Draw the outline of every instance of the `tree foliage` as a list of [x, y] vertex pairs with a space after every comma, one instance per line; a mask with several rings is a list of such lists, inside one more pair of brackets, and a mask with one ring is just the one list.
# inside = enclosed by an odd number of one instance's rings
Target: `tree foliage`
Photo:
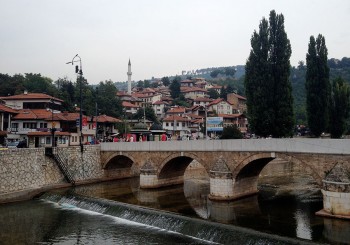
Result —
[[270, 13], [269, 21], [263, 18], [259, 26], [259, 32], [254, 31], [251, 40], [251, 51], [246, 64], [246, 71], [245, 84], [248, 112], [248, 116], [251, 130], [258, 135], [265, 137], [271, 135], [274, 137], [284, 137], [292, 135], [294, 123], [292, 90], [289, 78], [290, 72], [290, 67], [291, 45], [284, 28], [284, 18], [282, 14], [277, 15], [273, 9]]
[[170, 85], [170, 81], [169, 77], [163, 77], [161, 80], [164, 86], [166, 86], [166, 87]]
[[136, 120], [140, 120], [140, 121], [144, 119], [144, 115], [146, 117], [145, 119], [152, 121], [156, 123], [159, 123], [158, 119], [155, 113], [153, 108], [151, 107], [147, 107], [143, 108], [139, 108], [137, 112], [134, 114], [133, 114], [132, 118]]
[[220, 95], [215, 89], [211, 88], [210, 89], [209, 88], [207, 93], [209, 97], [209, 98], [214, 99], [220, 98], [219, 97]]
[[115, 117], [119, 117], [123, 114], [122, 109], [122, 104], [120, 100], [116, 97], [117, 90], [115, 86], [111, 80], [103, 82], [100, 82], [97, 88], [96, 89], [96, 101], [98, 104], [98, 108], [100, 113]]
[[242, 139], [243, 137], [242, 133], [240, 131], [236, 125], [230, 125], [225, 127], [224, 126], [222, 134], [220, 138], [223, 139]]
[[181, 78], [177, 76], [173, 79], [173, 80], [169, 87], [170, 91], [171, 97], [174, 99], [178, 98], [180, 95], [181, 90], [180, 92], [181, 83], [180, 85]]
[[329, 119], [330, 86], [329, 75], [329, 68], [327, 62], [327, 57], [328, 53], [327, 48], [325, 43], [325, 39], [320, 33], [315, 41], [314, 36], [311, 36], [306, 57], [307, 70], [306, 71], [306, 107], [308, 123], [310, 130], [314, 136], [319, 137], [321, 133], [327, 130]]
[[346, 129], [347, 124], [347, 120], [349, 116], [350, 104], [350, 89], [348, 84], [346, 84], [344, 80], [340, 77], [333, 81], [332, 86], [331, 94], [330, 109], [330, 132], [332, 138], [339, 138], [342, 136]]
[[219, 75], [222, 75], [228, 77], [232, 77], [234, 76], [236, 71], [234, 67], [226, 67], [222, 69], [216, 69], [210, 72], [210, 76], [213, 78], [215, 78]]

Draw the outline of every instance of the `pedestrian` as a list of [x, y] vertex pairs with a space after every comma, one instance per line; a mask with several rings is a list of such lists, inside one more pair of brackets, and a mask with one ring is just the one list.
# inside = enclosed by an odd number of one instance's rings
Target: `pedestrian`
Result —
[[142, 142], [143, 140], [142, 133], [139, 137], [139, 142]]
[[161, 136], [161, 141], [166, 141], [167, 139], [167, 137], [165, 133], [164, 132]]
[[129, 142], [134, 142], [134, 138], [132, 134], [129, 139]]

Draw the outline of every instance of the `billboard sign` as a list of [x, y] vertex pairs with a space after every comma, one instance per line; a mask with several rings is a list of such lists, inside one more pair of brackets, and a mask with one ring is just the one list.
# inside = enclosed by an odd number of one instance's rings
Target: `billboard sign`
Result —
[[207, 120], [207, 131], [210, 132], [216, 132], [223, 131], [223, 117], [208, 117]]

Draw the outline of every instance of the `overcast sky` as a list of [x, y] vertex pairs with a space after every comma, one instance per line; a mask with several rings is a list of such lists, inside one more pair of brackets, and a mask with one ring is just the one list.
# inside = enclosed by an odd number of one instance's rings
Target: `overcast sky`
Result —
[[325, 36], [328, 50], [328, 58], [350, 57], [350, 0], [238, 0], [74, 0], [0, 0], [1, 13], [0, 30], [0, 73], [12, 75], [20, 73], [39, 73], [54, 80], [65, 77], [74, 79], [74, 67], [66, 64], [78, 53], [82, 59], [84, 75], [92, 85], [110, 79], [115, 82], [127, 80], [127, 66], [129, 57], [132, 64], [133, 80], [137, 81], [152, 78], [180, 74], [182, 70], [190, 70], [211, 67], [244, 65], [250, 51], [250, 39], [253, 32], [258, 27], [262, 17], [268, 17], [271, 9], [284, 15], [286, 31], [292, 46], [291, 64], [296, 66], [299, 60], [305, 60], [310, 35], [316, 36], [320, 33]]

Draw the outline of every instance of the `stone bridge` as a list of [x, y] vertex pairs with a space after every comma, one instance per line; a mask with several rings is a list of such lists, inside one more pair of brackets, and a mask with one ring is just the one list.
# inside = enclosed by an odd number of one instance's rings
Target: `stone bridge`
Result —
[[140, 188], [154, 188], [183, 183], [183, 177], [186, 169], [193, 160], [197, 160], [206, 170], [210, 178], [210, 199], [226, 200], [239, 198], [257, 193], [257, 182], [261, 171], [269, 162], [276, 158], [280, 158], [291, 162], [300, 164], [304, 168], [306, 173], [310, 173], [314, 179], [321, 187], [326, 175], [339, 163], [346, 167], [345, 171], [349, 171], [350, 161], [350, 140], [316, 139], [260, 139], [238, 140], [213, 140], [150, 142], [133, 142], [101, 143], [101, 163], [103, 168], [112, 175], [127, 177], [140, 176]]

